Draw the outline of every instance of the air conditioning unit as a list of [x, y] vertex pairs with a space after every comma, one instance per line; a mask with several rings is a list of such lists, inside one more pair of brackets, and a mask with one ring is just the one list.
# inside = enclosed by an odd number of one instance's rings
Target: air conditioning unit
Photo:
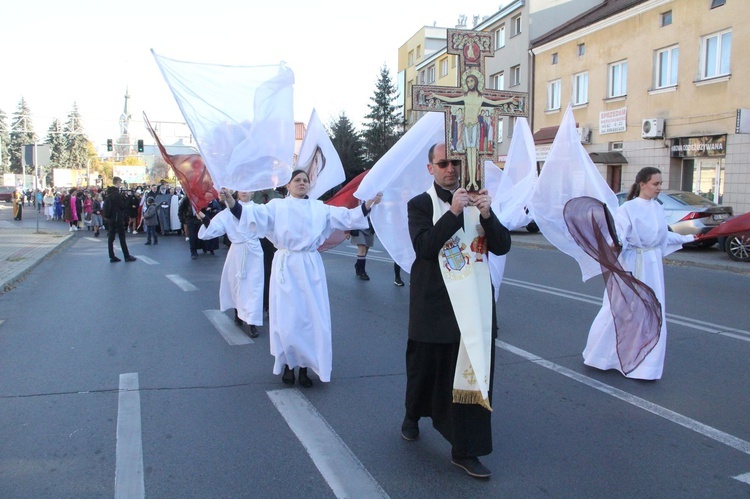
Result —
[[577, 130], [579, 136], [580, 142], [584, 144], [589, 144], [591, 140], [591, 130], [588, 128], [580, 127], [575, 129]]
[[642, 138], [649, 139], [658, 139], [664, 137], [664, 118], [648, 118], [643, 120], [642, 125]]

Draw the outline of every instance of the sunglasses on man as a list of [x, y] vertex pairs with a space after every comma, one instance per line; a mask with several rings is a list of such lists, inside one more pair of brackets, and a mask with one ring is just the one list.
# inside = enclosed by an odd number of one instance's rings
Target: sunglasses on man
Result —
[[444, 159], [434, 163], [434, 164], [438, 166], [440, 169], [446, 169], [449, 164], [456, 168], [461, 166], [461, 160], [448, 160]]

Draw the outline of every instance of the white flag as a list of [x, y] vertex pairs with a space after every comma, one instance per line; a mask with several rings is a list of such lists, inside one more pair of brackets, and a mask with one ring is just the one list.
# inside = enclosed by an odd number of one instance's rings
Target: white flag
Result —
[[293, 72], [284, 64], [260, 66], [235, 66], [178, 61], [158, 55], [152, 50], [155, 59], [197, 143], [200, 153], [217, 188], [225, 187], [243, 191], [254, 191], [286, 185], [291, 176], [295, 142], [293, 108]]
[[310, 180], [310, 189], [308, 195], [310, 199], [317, 199], [327, 191], [344, 182], [346, 178], [342, 163], [326, 129], [320, 120], [315, 109], [313, 109], [298, 156], [296, 168], [306, 171]]

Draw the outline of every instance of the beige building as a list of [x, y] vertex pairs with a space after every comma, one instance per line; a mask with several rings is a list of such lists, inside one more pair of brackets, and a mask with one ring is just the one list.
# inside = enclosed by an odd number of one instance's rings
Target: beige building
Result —
[[667, 188], [691, 191], [733, 207], [736, 215], [750, 211], [750, 117], [745, 110], [750, 109], [750, 97], [743, 87], [750, 79], [750, 54], [742, 49], [750, 47], [750, 2], [727, 0], [608, 0], [567, 24], [532, 41], [533, 73], [533, 128], [543, 160], [545, 138], [553, 137], [568, 104], [572, 105], [582, 140], [604, 177], [616, 192], [630, 187], [638, 170], [646, 165], [661, 168]]

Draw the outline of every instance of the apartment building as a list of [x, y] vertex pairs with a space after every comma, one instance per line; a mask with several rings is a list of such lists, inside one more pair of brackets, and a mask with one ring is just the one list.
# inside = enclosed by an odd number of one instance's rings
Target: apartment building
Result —
[[567, 106], [572, 105], [583, 143], [603, 176], [615, 192], [629, 188], [641, 167], [655, 166], [661, 169], [668, 188], [691, 191], [723, 204], [732, 205], [736, 214], [750, 211], [750, 95], [742, 90], [750, 75], [750, 55], [742, 49], [750, 46], [750, 3], [737, 0], [608, 0], [558, 28], [531, 41], [534, 99], [532, 103], [533, 123], [540, 159], [544, 158], [544, 142], [550, 142]]

